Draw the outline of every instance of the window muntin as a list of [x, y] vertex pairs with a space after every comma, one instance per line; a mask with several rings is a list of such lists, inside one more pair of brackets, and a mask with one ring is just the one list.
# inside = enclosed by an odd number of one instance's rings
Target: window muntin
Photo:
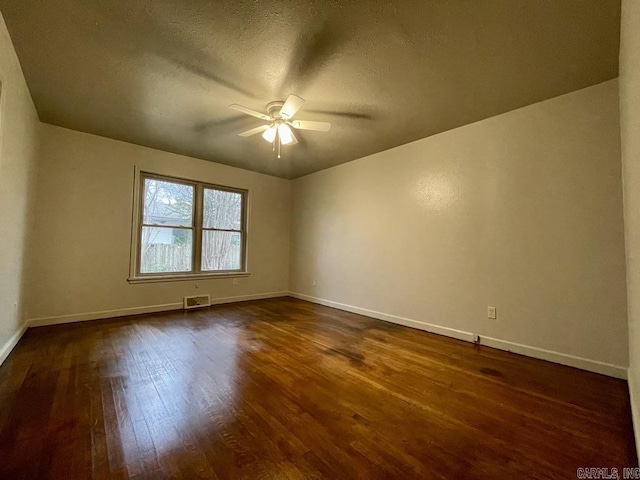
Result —
[[246, 224], [246, 191], [143, 173], [141, 173], [137, 257], [136, 277], [169, 276], [185, 276], [222, 273], [245, 272]]

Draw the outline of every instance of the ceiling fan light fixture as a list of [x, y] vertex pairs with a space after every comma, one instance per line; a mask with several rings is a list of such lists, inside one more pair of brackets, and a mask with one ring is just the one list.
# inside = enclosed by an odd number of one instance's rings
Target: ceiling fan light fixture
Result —
[[288, 125], [283, 123], [279, 125], [278, 130], [278, 134], [279, 132], [281, 142], [283, 145], [287, 145], [293, 142], [293, 137], [292, 132], [289, 126]]
[[276, 133], [278, 130], [275, 125], [273, 125], [263, 132], [262, 136], [267, 142], [272, 143], [273, 143], [275, 139]]

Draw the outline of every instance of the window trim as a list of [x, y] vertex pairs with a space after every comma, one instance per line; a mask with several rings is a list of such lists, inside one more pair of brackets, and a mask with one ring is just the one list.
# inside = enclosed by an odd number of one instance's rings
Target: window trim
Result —
[[[250, 273], [247, 268], [248, 248], [248, 216], [249, 190], [210, 183], [141, 170], [135, 166], [134, 171], [134, 182], [132, 226], [132, 236], [130, 256], [130, 267], [128, 283], [147, 283], [222, 278], [248, 277]], [[141, 232], [143, 227], [144, 205], [143, 199], [144, 191], [144, 183], [147, 178], [193, 186], [194, 196], [192, 227], [175, 227], [191, 230], [193, 235], [192, 270], [188, 272], [170, 272], [140, 273], [141, 257]], [[211, 189], [242, 194], [241, 223], [241, 230], [232, 230], [241, 234], [242, 241], [241, 250], [241, 265], [240, 269], [215, 271], [202, 270], [202, 237], [204, 230], [212, 230], [203, 228], [204, 189]]]

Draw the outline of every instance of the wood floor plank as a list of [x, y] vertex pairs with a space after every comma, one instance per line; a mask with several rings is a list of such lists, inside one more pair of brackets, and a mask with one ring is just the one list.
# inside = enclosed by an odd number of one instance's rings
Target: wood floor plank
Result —
[[438, 479], [575, 478], [578, 467], [624, 468], [637, 466], [626, 382], [607, 377], [407, 328], [290, 298], [282, 298], [216, 306], [210, 308], [30, 329], [0, 368], [0, 478], [75, 479], [228, 479], [419, 478]]

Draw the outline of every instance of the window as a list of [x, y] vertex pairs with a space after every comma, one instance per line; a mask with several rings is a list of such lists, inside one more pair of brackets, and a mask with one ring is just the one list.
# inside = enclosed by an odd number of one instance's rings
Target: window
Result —
[[246, 217], [246, 191], [242, 190], [144, 173], [140, 173], [137, 207], [137, 225], [135, 226], [131, 281], [191, 278], [195, 276], [210, 276], [245, 273]]

